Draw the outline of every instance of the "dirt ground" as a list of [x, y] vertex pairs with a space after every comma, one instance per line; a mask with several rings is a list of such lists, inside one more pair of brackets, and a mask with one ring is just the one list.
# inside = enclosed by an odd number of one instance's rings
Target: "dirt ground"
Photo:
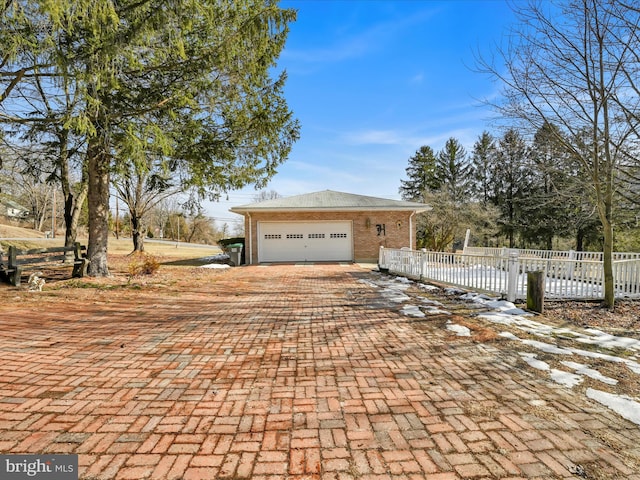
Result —
[[613, 311], [602, 306], [600, 302], [548, 302], [545, 306], [545, 316], [554, 318], [560, 321], [564, 321], [577, 326], [587, 328], [596, 328], [614, 334], [630, 336], [636, 338], [640, 338], [640, 300], [618, 300]]

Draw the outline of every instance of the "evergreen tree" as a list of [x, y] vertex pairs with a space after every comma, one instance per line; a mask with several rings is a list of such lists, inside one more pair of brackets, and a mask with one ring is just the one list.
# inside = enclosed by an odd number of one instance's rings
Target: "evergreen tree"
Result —
[[432, 148], [428, 146], [422, 146], [409, 160], [409, 165], [406, 169], [408, 180], [401, 180], [401, 185], [399, 192], [404, 200], [413, 201], [424, 201], [425, 192], [436, 190], [441, 186], [436, 174], [436, 159]]
[[454, 201], [461, 202], [466, 202], [470, 200], [470, 196], [472, 189], [472, 183], [473, 167], [467, 158], [466, 151], [457, 139], [453, 138], [449, 138], [445, 144], [444, 148], [438, 154], [436, 160], [436, 177], [438, 181], [440, 189], [446, 191]]
[[507, 237], [510, 248], [516, 248], [516, 235], [521, 234], [527, 221], [524, 217], [524, 207], [528, 202], [532, 172], [527, 163], [528, 150], [525, 141], [516, 130], [510, 128], [498, 142], [497, 153], [497, 162], [494, 181], [495, 195], [494, 202], [501, 212], [498, 224], [502, 233]]
[[[151, 0], [113, 2], [108, 0], [92, 0], [36, 2], [15, 0], [4, 3], [5, 9], [0, 17], [0, 49], [3, 53], [0, 65], [0, 103], [6, 110], [17, 104], [8, 100], [26, 80], [41, 77], [50, 87], [61, 86], [74, 94], [74, 112], [61, 123], [87, 139], [84, 148], [88, 186], [90, 275], [108, 275], [107, 256], [110, 174], [121, 163], [144, 165], [149, 141], [161, 148], [167, 161], [162, 168], [175, 173], [183, 187], [193, 189], [199, 196], [214, 195], [253, 183], [262, 187], [287, 157], [293, 143], [299, 137], [299, 127], [284, 99], [283, 89], [286, 76], [284, 72], [272, 77], [276, 61], [284, 47], [289, 23], [295, 19], [295, 11], [279, 8], [275, 0], [239, 0], [232, 2], [210, 2], [202, 0], [178, 0], [169, 3]], [[152, 112], [157, 123], [149, 122]], [[11, 121], [11, 115], [4, 115], [3, 120]], [[62, 97], [67, 90], [59, 90]]]
[[484, 131], [478, 138], [474, 146], [471, 158], [473, 168], [474, 192], [476, 196], [483, 205], [488, 205], [494, 195], [493, 179], [496, 166], [496, 147], [494, 138], [489, 132]]
[[534, 167], [529, 195], [529, 200], [525, 205], [525, 215], [527, 219], [523, 232], [524, 238], [548, 250], [552, 250], [554, 237], [568, 237], [571, 233], [571, 227], [575, 224], [573, 216], [578, 212], [576, 206], [581, 196], [581, 182], [577, 181], [575, 169], [576, 165], [572, 162], [569, 154], [563, 146], [557, 139], [560, 133], [554, 125], [544, 124], [536, 133], [529, 153]]
[[463, 238], [467, 229], [473, 229], [475, 234], [485, 237], [494, 233], [495, 220], [497, 215], [495, 210], [474, 201], [472, 194], [472, 178], [473, 168], [468, 159], [464, 148], [456, 139], [450, 138], [446, 143], [444, 149], [435, 156], [431, 148], [427, 146], [421, 148], [409, 161], [409, 166], [406, 170], [409, 179], [401, 182], [400, 191], [404, 199], [424, 202], [432, 207], [431, 211], [419, 214], [416, 218], [417, 232], [417, 246], [437, 251], [443, 251], [455, 246], [456, 242]]

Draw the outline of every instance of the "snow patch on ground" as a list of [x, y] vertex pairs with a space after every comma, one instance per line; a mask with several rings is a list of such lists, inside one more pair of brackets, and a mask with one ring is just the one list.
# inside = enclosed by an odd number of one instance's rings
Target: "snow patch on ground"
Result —
[[418, 306], [412, 305], [404, 305], [404, 306], [401, 311], [404, 315], [410, 316], [412, 317], [421, 318], [425, 317], [425, 313], [422, 312]]
[[460, 289], [451, 287], [449, 288], [445, 288], [444, 290], [446, 294], [453, 295], [461, 295], [466, 293], [466, 292]]
[[423, 304], [437, 306], [441, 307], [444, 306], [442, 303], [437, 301], [425, 298], [422, 298], [420, 299]]
[[583, 377], [579, 375], [556, 369], [551, 369], [548, 363], [538, 359], [536, 354], [525, 352], [519, 352], [519, 354], [528, 365], [535, 369], [549, 372], [550, 379], [559, 384], [571, 388], [577, 385], [583, 381]]
[[626, 396], [617, 395], [589, 388], [586, 392], [586, 396], [604, 405], [618, 413], [618, 414], [636, 424], [640, 425], [640, 403], [634, 399]]
[[454, 333], [458, 336], [463, 337], [469, 337], [471, 336], [471, 332], [469, 328], [461, 325], [455, 324], [450, 321], [448, 321], [446, 325], [446, 329]]
[[552, 369], [550, 372], [551, 379], [557, 383], [567, 387], [571, 388], [581, 383], [584, 378], [580, 375], [575, 374], [556, 369]]
[[449, 311], [441, 309], [437, 307], [428, 306], [424, 306], [426, 307], [423, 307], [429, 315], [436, 315], [440, 314], [444, 315], [448, 315], [452, 314]]
[[[558, 336], [568, 336], [572, 339], [578, 342], [596, 346], [607, 349], [620, 348], [628, 350], [640, 352], [640, 340], [634, 338], [614, 336], [595, 329], [588, 329], [583, 332], [576, 331], [565, 327], [559, 328], [537, 322], [517, 313], [509, 315], [510, 309], [482, 314], [478, 316], [494, 323], [513, 326], [528, 333], [543, 337]], [[489, 306], [486, 302], [485, 305]]]
[[210, 256], [204, 257], [201, 259], [209, 263], [200, 266], [200, 268], [217, 269], [225, 269], [231, 267], [225, 262], [228, 262], [230, 258], [228, 254], [218, 254]]
[[524, 352], [518, 352], [519, 354], [526, 363], [533, 368], [544, 371], [550, 371], [550, 366], [545, 362], [537, 359], [537, 355], [532, 353]]
[[359, 281], [372, 287], [381, 289], [381, 295], [387, 300], [394, 303], [402, 303], [411, 300], [411, 298], [403, 292], [411, 286], [412, 281], [402, 277], [396, 277], [392, 280], [385, 280], [381, 279], [376, 281], [365, 280], [363, 279]]
[[510, 332], [503, 332], [499, 333], [500, 338], [501, 337], [512, 340], [520, 340], [519, 338]]
[[579, 363], [567, 361], [560, 362], [567, 367], [572, 369], [579, 375], [583, 375], [609, 385], [615, 385], [619, 382], [617, 380], [603, 375], [599, 371], [590, 368], [586, 365]]
[[203, 257], [203, 260], [214, 262], [219, 261], [223, 261], [221, 262], [227, 261], [230, 259], [229, 255], [222, 253], [221, 254], [217, 254], [212, 256]]
[[390, 301], [394, 303], [402, 303], [411, 300], [411, 297], [403, 293], [404, 289], [398, 288], [389, 288], [382, 291], [382, 295], [385, 299]]
[[199, 268], [218, 269], [223, 269], [232, 268], [227, 264], [219, 264], [213, 263], [211, 264], [203, 265]]
[[533, 340], [525, 339], [526, 340], [521, 340], [521, 342], [532, 347], [540, 350], [546, 353], [564, 355], [572, 355], [573, 352], [571, 350], [563, 348], [550, 344]]
[[640, 351], [640, 340], [627, 337], [620, 337], [609, 334], [596, 329], [588, 329], [585, 331], [592, 335], [590, 337], [586, 336], [580, 336], [575, 340], [585, 343], [599, 345], [608, 348], [620, 348]]

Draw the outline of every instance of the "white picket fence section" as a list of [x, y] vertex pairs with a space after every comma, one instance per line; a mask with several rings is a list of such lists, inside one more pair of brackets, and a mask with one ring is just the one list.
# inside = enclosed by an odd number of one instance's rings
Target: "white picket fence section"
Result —
[[[456, 286], [500, 295], [511, 301], [526, 299], [527, 285], [527, 272], [542, 271], [546, 276], [545, 297], [556, 299], [602, 299], [604, 295], [604, 275], [602, 253], [569, 251], [565, 252], [534, 250], [466, 248], [464, 253], [429, 252], [425, 250], [391, 249], [381, 247], [379, 255], [379, 267], [392, 273], [417, 279], [430, 280]], [[615, 253], [614, 260], [615, 293], [617, 298], [640, 298], [640, 253]]]
[[[603, 261], [603, 252], [590, 252], [569, 250], [565, 251], [527, 249], [512, 249], [504, 247], [500, 248], [480, 247], [471, 247], [467, 246], [464, 250], [464, 254], [487, 256], [492, 255], [506, 257], [511, 253], [516, 253], [521, 257], [525, 257], [541, 259], [553, 259], [582, 260]], [[640, 259], [640, 253], [620, 252], [613, 252], [613, 261], [622, 260], [636, 260]]]

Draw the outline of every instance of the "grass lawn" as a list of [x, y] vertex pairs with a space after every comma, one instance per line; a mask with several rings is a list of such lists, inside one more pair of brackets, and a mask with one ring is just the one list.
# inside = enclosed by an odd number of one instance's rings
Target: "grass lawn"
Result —
[[[145, 243], [145, 253], [155, 256], [160, 263], [190, 265], [196, 265], [206, 263], [198, 260], [203, 258], [213, 256], [223, 252], [217, 245], [200, 245], [181, 242], [163, 241], [156, 241], [149, 238]], [[22, 249], [34, 248], [46, 246], [62, 246], [65, 238], [60, 234], [54, 239], [47, 239], [43, 232], [7, 225], [0, 225], [0, 245], [5, 252], [10, 244]], [[131, 238], [119, 238], [112, 237], [109, 239], [108, 252], [110, 257], [123, 257], [129, 255], [133, 249], [133, 244]], [[78, 239], [83, 245], [87, 245], [87, 237]], [[2, 240], [6, 238], [19, 240]]]

